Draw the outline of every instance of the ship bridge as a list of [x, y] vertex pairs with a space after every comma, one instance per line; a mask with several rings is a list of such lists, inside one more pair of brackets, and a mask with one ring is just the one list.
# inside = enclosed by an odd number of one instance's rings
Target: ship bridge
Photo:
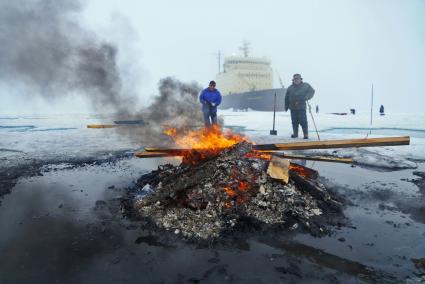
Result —
[[261, 57], [238, 56], [230, 56], [225, 58], [223, 66], [223, 72], [219, 73], [216, 78], [217, 83], [217, 87], [223, 95], [227, 95], [235, 93], [240, 93], [257, 90], [271, 89], [273, 86], [273, 74], [270, 61], [267, 57], [259, 58]]

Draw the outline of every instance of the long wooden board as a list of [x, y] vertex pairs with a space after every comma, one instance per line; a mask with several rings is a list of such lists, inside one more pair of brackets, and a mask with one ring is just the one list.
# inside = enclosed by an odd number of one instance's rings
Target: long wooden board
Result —
[[387, 146], [410, 145], [410, 136], [402, 136], [400, 137], [390, 137], [376, 138], [354, 139], [335, 140], [321, 141], [296, 142], [290, 143], [263, 144], [257, 145], [253, 145], [253, 149], [258, 150], [268, 151], [273, 150], [296, 150], [319, 149], [348, 148], [367, 147]]
[[[320, 141], [296, 142], [286, 143], [264, 144], [254, 145], [252, 146], [253, 150], [264, 151], [298, 150], [317, 149], [349, 148], [366, 147], [389, 146], [410, 145], [410, 136], [402, 136], [400, 137], [391, 137], [375, 138], [355, 139], [334, 140]], [[159, 152], [179, 154], [190, 151], [194, 149], [175, 148], [169, 148], [147, 147], [144, 150], [148, 152]], [[202, 151], [202, 149], [195, 149], [196, 150]]]
[[151, 152], [141, 151], [143, 152], [138, 152], [134, 153], [134, 156], [141, 158], [150, 158], [161, 157], [165, 157], [180, 156], [169, 152], [168, 153], [164, 152]]
[[113, 128], [118, 127], [121, 125], [107, 124], [89, 124], [91, 125], [87, 125], [87, 128], [101, 129], [104, 128]]
[[[283, 158], [290, 159], [308, 160], [328, 162], [343, 163], [353, 163], [353, 159], [349, 158], [330, 157], [320, 156], [314, 156], [292, 155], [288, 155], [283, 153], [269, 152], [260, 152], [262, 153], [269, 154]], [[138, 152], [134, 153], [134, 156], [141, 158], [149, 158], [166, 157], [179, 156], [183, 156], [183, 153], [179, 153], [175, 154], [170, 152], [153, 152], [141, 151], [143, 152]]]
[[309, 156], [297, 155], [277, 154], [270, 152], [270, 154], [288, 159], [295, 160], [305, 160], [318, 161], [325, 162], [344, 163], [349, 164], [354, 163], [353, 159], [349, 158], [332, 157], [322, 156]]
[[[193, 149], [187, 148], [189, 149], [174, 147], [166, 147], [168, 148], [160, 147], [146, 147], [145, 146], [144, 151], [149, 152], [158, 152], [169, 153], [173, 153], [175, 154], [188, 152], [194, 150], [198, 150], [202, 151], [202, 149]], [[219, 149], [221, 149], [220, 147]]]

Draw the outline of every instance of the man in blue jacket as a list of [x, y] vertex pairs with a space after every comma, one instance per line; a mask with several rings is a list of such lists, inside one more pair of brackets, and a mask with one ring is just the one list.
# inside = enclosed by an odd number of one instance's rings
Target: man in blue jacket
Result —
[[216, 85], [215, 81], [210, 81], [209, 86], [208, 88], [204, 89], [201, 93], [200, 97], [200, 101], [202, 105], [202, 110], [204, 118], [205, 126], [208, 127], [212, 125], [213, 124], [217, 124], [217, 106], [221, 103], [222, 97], [220, 92], [216, 89]]

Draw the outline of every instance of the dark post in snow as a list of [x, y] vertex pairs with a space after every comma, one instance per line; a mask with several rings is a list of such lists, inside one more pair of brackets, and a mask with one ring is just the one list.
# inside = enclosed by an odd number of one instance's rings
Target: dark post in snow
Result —
[[274, 105], [273, 120], [273, 128], [274, 129], [270, 130], [270, 135], [277, 135], [277, 131], [275, 129], [275, 121], [276, 105], [276, 93], [275, 91], [274, 98]]
[[371, 132], [372, 128], [372, 124], [373, 120], [372, 122], [373, 112], [373, 94], [374, 96], [373, 91], [373, 85], [372, 83], [371, 96], [371, 103], [370, 118], [370, 134]]

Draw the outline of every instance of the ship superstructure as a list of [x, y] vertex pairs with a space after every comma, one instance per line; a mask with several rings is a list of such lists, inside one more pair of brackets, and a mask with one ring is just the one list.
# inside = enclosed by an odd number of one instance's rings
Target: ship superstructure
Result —
[[243, 52], [241, 56], [230, 56], [226, 57], [223, 66], [223, 71], [218, 73], [216, 77], [217, 87], [223, 96], [223, 101], [219, 108], [248, 109], [270, 111], [274, 109], [274, 97], [276, 93], [276, 110], [280, 111], [284, 109], [284, 104], [283, 100], [286, 90], [283, 88], [273, 89], [273, 70], [271, 67], [271, 60], [265, 57], [255, 57], [249, 56], [249, 43], [244, 41], [243, 46], [239, 49]]
[[216, 80], [222, 94], [224, 96], [231, 94], [252, 91], [269, 89], [273, 89], [273, 73], [270, 59], [263, 57], [253, 57], [249, 56], [249, 44], [245, 40], [243, 47], [239, 48], [243, 51], [243, 56], [230, 56], [226, 57], [223, 66], [223, 72], [217, 74]]

